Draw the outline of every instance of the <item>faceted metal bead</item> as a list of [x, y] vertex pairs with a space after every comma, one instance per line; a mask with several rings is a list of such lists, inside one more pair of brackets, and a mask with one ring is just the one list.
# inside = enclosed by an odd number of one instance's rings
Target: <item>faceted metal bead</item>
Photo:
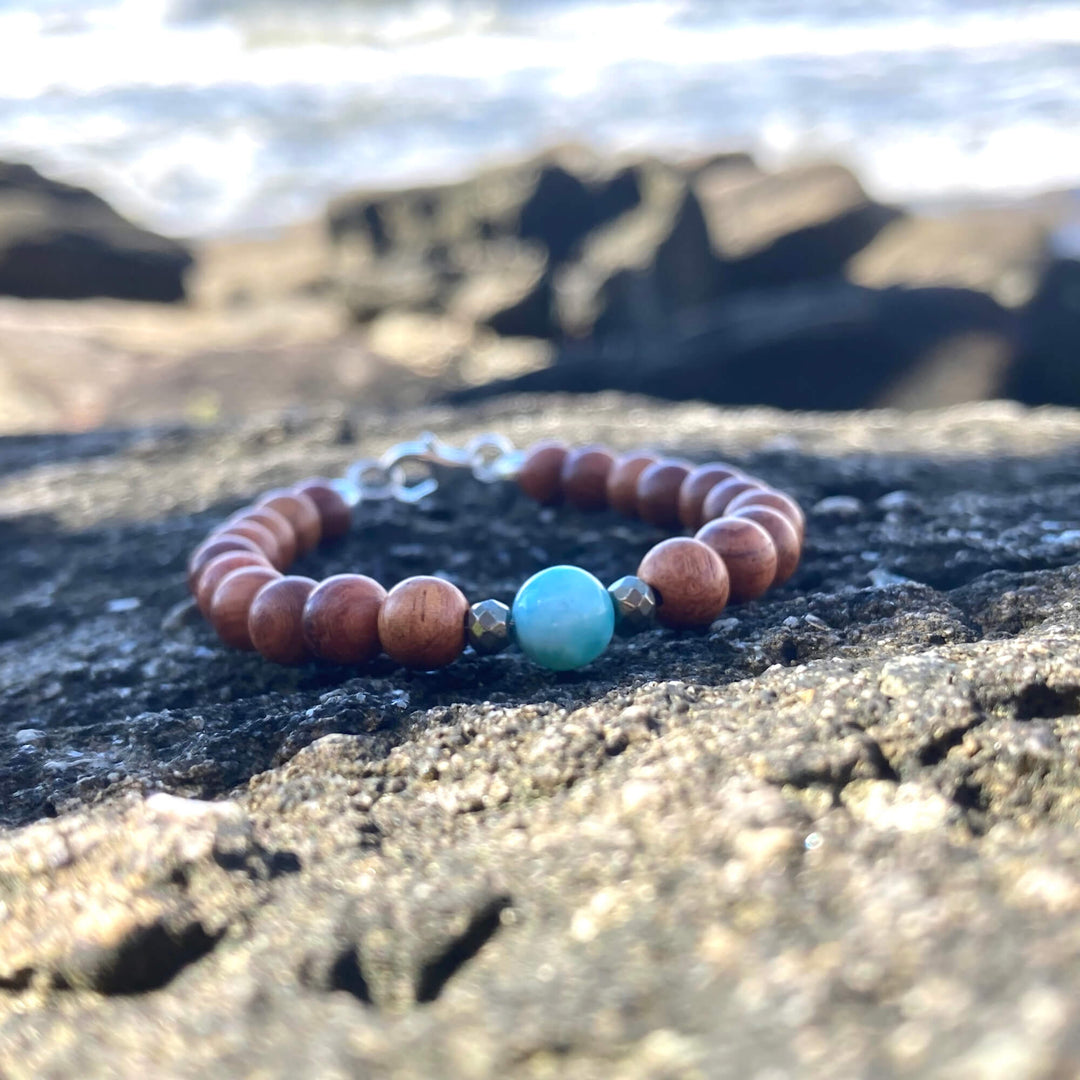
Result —
[[608, 589], [614, 605], [616, 617], [616, 632], [622, 636], [628, 636], [653, 627], [656, 620], [657, 599], [654, 590], [640, 578], [632, 575], [627, 575], [614, 582]]
[[498, 601], [489, 599], [471, 605], [466, 617], [466, 632], [467, 642], [478, 654], [489, 655], [501, 651], [511, 643], [510, 624], [510, 607]]

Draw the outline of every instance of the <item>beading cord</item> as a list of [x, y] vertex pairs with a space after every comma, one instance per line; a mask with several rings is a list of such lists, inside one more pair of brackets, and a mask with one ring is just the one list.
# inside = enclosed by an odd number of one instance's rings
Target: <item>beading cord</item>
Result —
[[[257, 651], [270, 660], [288, 665], [314, 658], [345, 665], [366, 664], [381, 652], [403, 666], [425, 670], [446, 666], [469, 648], [489, 655], [516, 643], [532, 661], [554, 670], [578, 669], [601, 655], [615, 634], [630, 635], [658, 624], [671, 628], [707, 628], [729, 604], [746, 602], [787, 581], [799, 566], [806, 518], [794, 499], [730, 464], [717, 461], [699, 465], [642, 451], [617, 456], [601, 446], [571, 448], [559, 441], [543, 441], [521, 452], [500, 434], [483, 434], [458, 449], [425, 432], [419, 439], [398, 444], [381, 457], [355, 461], [340, 479], [311, 478], [289, 488], [272, 490], [216, 528], [190, 555], [187, 582], [200, 610], [227, 646]], [[564, 502], [583, 511], [610, 508], [663, 528], [693, 532], [660, 541], [647, 552], [636, 571], [607, 586], [581, 567], [561, 565], [538, 571], [521, 586], [510, 606], [490, 598], [471, 604], [454, 584], [435, 576], [409, 576], [389, 590], [365, 574], [341, 573], [321, 581], [285, 573], [296, 557], [349, 531], [356, 507], [386, 498], [413, 504], [435, 492], [443, 469], [467, 470], [480, 482], [514, 481], [527, 496], [548, 507]]]

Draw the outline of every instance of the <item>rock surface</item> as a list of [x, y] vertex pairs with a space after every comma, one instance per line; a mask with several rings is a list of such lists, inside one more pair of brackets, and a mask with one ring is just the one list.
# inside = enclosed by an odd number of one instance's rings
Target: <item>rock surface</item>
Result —
[[[259, 421], [217, 432], [184, 429], [0, 440], [0, 528], [7, 553], [0, 577], [0, 1073], [9, 1078], [393, 1075], [397, 1077], [1053, 1077], [1080, 1070], [1080, 572], [1080, 415], [994, 404], [933, 413], [813, 416], [607, 398], [516, 400], [469, 410]], [[454, 441], [494, 428], [522, 443], [548, 436], [662, 447], [699, 459], [729, 456], [796, 494], [810, 515], [805, 564], [783, 590], [725, 614], [706, 634], [651, 633], [618, 645], [584, 671], [555, 677], [513, 655], [464, 659], [439, 674], [278, 667], [221, 649], [184, 604], [184, 556], [210, 526], [258, 491], [381, 449], [427, 426]], [[464, 483], [422, 507], [370, 504], [363, 529], [305, 564], [316, 575], [357, 567], [390, 583], [409, 573], [444, 572], [473, 597], [508, 597], [529, 572], [556, 561], [577, 562], [609, 580], [631, 569], [656, 534], [613, 516], [541, 511], [496, 488]]]
[[182, 244], [131, 224], [91, 191], [45, 178], [28, 166], [0, 162], [0, 294], [37, 298], [77, 299], [100, 296], [134, 300], [172, 302], [185, 298], [184, 275], [192, 262], [192, 254]]

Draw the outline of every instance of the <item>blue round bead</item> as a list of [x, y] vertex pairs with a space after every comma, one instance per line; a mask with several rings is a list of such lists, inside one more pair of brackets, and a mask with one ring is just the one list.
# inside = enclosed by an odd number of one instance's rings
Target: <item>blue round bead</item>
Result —
[[562, 565], [547, 568], [533, 575], [519, 589], [511, 608], [515, 636], [523, 652], [536, 663], [554, 670], [568, 670], [586, 665], [602, 653], [612, 638], [615, 620], [614, 606], [607, 590], [597, 578], [580, 567]]

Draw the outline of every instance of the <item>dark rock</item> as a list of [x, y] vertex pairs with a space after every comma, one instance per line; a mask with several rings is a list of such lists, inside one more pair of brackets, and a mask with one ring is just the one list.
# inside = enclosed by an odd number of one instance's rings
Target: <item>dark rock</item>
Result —
[[1030, 302], [1021, 313], [1022, 346], [1006, 390], [1011, 397], [1033, 404], [1048, 402], [1076, 405], [1080, 403], [1080, 272], [1080, 258], [1060, 258], [1049, 263]]
[[448, 314], [480, 326], [486, 326], [505, 336], [535, 337], [544, 338], [551, 336], [551, 285], [547, 258], [541, 245], [503, 241], [468, 247], [460, 253], [462, 272], [461, 284], [447, 297], [445, 304]]
[[133, 225], [90, 191], [47, 179], [28, 166], [0, 163], [0, 293], [19, 297], [73, 299], [104, 296], [136, 300], [173, 302], [184, 298], [184, 273], [193, 261], [190, 251], [179, 243]]
[[677, 170], [658, 162], [648, 164], [635, 171], [640, 196], [637, 205], [585, 239], [578, 257], [561, 271], [554, 282], [558, 320], [563, 333], [571, 337], [602, 337], [623, 332], [645, 331], [668, 325], [677, 311], [707, 302], [720, 292], [720, 265], [711, 250], [701, 208], [685, 177]]
[[827, 164], [793, 168], [773, 175], [723, 164], [705, 169], [694, 178], [693, 190], [701, 205], [715, 254], [727, 264], [725, 278], [729, 288], [779, 287], [793, 282], [838, 275], [850, 258], [872, 241], [882, 228], [901, 217], [899, 210], [871, 202], [853, 174], [842, 166]]
[[796, 409], [845, 409], [889, 405], [922, 407], [1002, 395], [1014, 350], [1015, 318], [984, 294], [962, 289], [866, 289], [835, 279], [771, 290], [735, 293], [728, 299], [667, 320], [668, 331], [654, 329], [565, 346], [551, 366], [508, 380], [455, 392], [449, 400], [466, 401], [511, 392], [594, 392], [611, 388], [673, 399], [699, 399], [729, 404], [764, 404]]
[[[602, 219], [602, 215], [619, 209], [631, 195], [618, 183], [603, 184], [595, 194], [571, 166], [577, 165], [579, 154], [564, 163], [562, 154], [482, 171], [462, 182], [403, 190], [365, 192], [339, 197], [328, 209], [328, 225], [332, 239], [366, 248], [374, 257], [404, 251], [440, 257], [458, 244], [507, 239], [541, 242], [554, 262], [563, 260], [578, 241]], [[595, 166], [591, 160], [582, 165], [586, 171]]]
[[848, 263], [847, 274], [854, 282], [874, 288], [943, 286], [971, 289], [987, 293], [1004, 306], [1017, 307], [1031, 300], [1048, 260], [1048, 228], [1044, 216], [1028, 208], [985, 208], [969, 210], [958, 209], [938, 216], [907, 216], [891, 223], [875, 237]]
[[[607, 396], [590, 400], [520, 399], [475, 410], [356, 415], [362, 447], [341, 446], [339, 416], [115, 438], [61, 437], [0, 442], [0, 590], [0, 815], [0, 1072], [9, 1077], [196, 1078], [210, 1076], [584, 1077], [962, 1075], [1070, 1076], [1080, 1064], [1080, 838], [1080, 415], [993, 403], [937, 412], [831, 415], [741, 412]], [[379, 661], [369, 669], [283, 668], [219, 648], [204, 624], [168, 615], [183, 596], [183, 558], [206, 530], [260, 490], [316, 471], [329, 473], [427, 426], [458, 445], [483, 428], [572, 441], [662, 446], [696, 460], [724, 456], [795, 493], [810, 513], [803, 567], [785, 588], [724, 615], [706, 634], [654, 632], [620, 643], [587, 669], [559, 676], [533, 668], [513, 651], [422, 675]], [[389, 583], [413, 572], [447, 572], [472, 596], [506, 597], [538, 564], [575, 561], [609, 581], [629, 569], [657, 536], [638, 523], [565, 511], [550, 515], [491, 486], [464, 484], [426, 506], [368, 503], [362, 528], [300, 567], [319, 576], [356, 565]]]
[[[339, 198], [328, 210], [329, 231], [343, 258], [345, 295], [353, 316], [362, 322], [393, 306], [410, 310], [453, 310], [462, 293], [506, 293], [501, 299], [492, 296], [477, 305], [479, 321], [507, 334], [548, 337], [551, 328], [549, 267], [563, 261], [589, 231], [640, 198], [629, 176], [594, 177], [595, 162], [565, 151], [516, 165], [490, 169], [460, 183], [400, 191], [367, 193]], [[539, 255], [544, 266], [522, 271], [521, 264]], [[405, 282], [408, 287], [395, 295], [394, 279]]]

